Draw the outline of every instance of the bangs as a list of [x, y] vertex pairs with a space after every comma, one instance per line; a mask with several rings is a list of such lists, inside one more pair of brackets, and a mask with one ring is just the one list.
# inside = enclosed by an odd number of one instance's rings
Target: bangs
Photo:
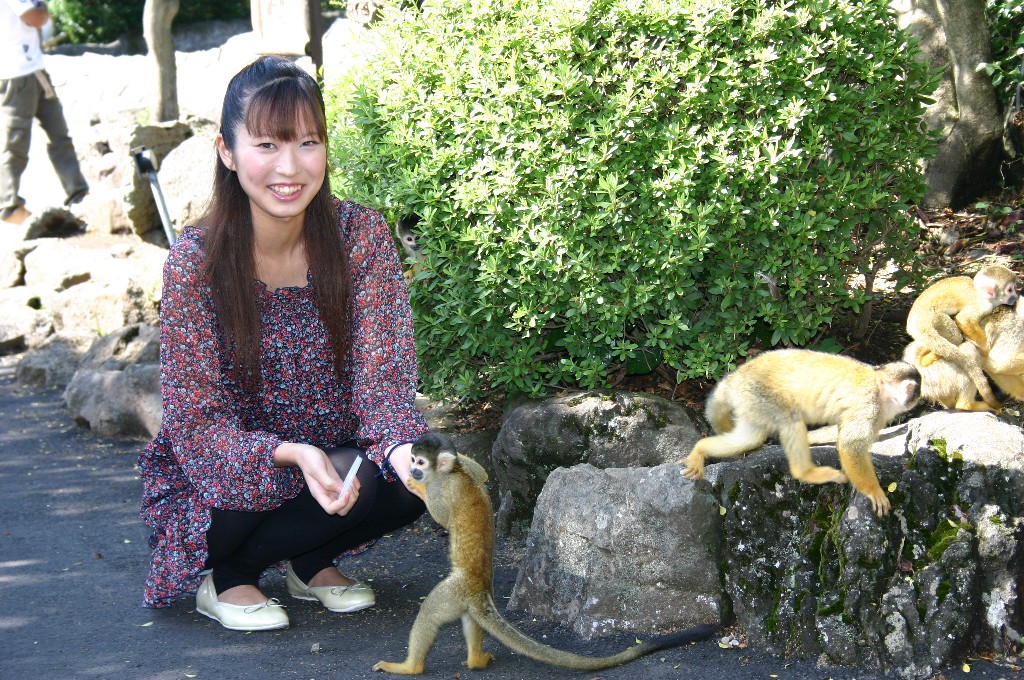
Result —
[[311, 132], [315, 133], [321, 142], [326, 141], [327, 134], [323, 103], [314, 82], [312, 90], [301, 81], [294, 78], [280, 78], [269, 83], [255, 91], [250, 99], [245, 116], [245, 125], [249, 134], [256, 137], [263, 136], [286, 141], [295, 141]]

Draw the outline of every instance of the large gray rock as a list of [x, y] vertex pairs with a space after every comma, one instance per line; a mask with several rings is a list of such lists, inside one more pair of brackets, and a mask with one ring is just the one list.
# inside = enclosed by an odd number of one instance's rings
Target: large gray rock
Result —
[[158, 175], [161, 188], [175, 232], [179, 233], [185, 226], [194, 225], [208, 205], [214, 180], [214, 170], [217, 157], [215, 146], [216, 130], [212, 125], [197, 128], [196, 134], [171, 150], [161, 162]]
[[31, 242], [36, 246], [23, 255], [25, 290], [39, 290], [40, 307], [52, 314], [54, 329], [72, 334], [111, 332], [131, 323], [157, 321], [163, 262], [166, 257], [166, 250], [143, 242], [97, 236], [83, 236], [69, 239], [38, 239]]
[[[1013, 566], [1023, 557], [1014, 537], [1024, 526], [1024, 478], [1020, 456], [1021, 430], [983, 414], [942, 413], [915, 420], [905, 429], [904, 450], [897, 456], [875, 456], [875, 467], [893, 505], [893, 514], [880, 520], [872, 514], [869, 501], [846, 485], [804, 485], [789, 477], [783, 451], [774, 445], [744, 459], [709, 465], [706, 476], [724, 509], [721, 573], [736, 622], [753, 646], [776, 653], [824, 659], [833, 664], [860, 666], [909, 678], [927, 678], [954, 660], [957, 653], [970, 648], [1002, 648], [1019, 638], [1011, 625], [1022, 613], [1017, 601], [1018, 574]], [[835, 449], [827, 448], [814, 451], [819, 464], [837, 464]]]
[[654, 466], [677, 460], [687, 453], [700, 435], [693, 419], [682, 405], [651, 395], [609, 391], [596, 391], [526, 403], [516, 408], [506, 418], [493, 447], [492, 456], [500, 500], [497, 512], [498, 531], [522, 535], [528, 531], [535, 503], [550, 472], [556, 468], [586, 463], [602, 468], [619, 467]]
[[[970, 649], [1011, 649], [1020, 644], [1021, 533], [1024, 529], [1024, 434], [1019, 428], [983, 413], [940, 412], [888, 429], [873, 450], [875, 469], [894, 507], [889, 517], [876, 518], [867, 499], [845, 484], [803, 485], [789, 475], [783, 450], [770, 445], [743, 458], [709, 464], [703, 482], [685, 480], [679, 465], [600, 471], [586, 465], [553, 471], [538, 501], [531, 531], [510, 606], [567, 623], [586, 636], [614, 630], [653, 632], [689, 626], [718, 614], [744, 632], [750, 646], [784, 656], [816, 658], [826, 665], [853, 666], [904, 678], [929, 678]], [[834, 447], [815, 447], [817, 463], [838, 465]]]
[[62, 389], [69, 383], [77, 370], [82, 357], [95, 339], [95, 334], [70, 334], [57, 332], [49, 336], [37, 347], [26, 351], [18, 363], [15, 375], [19, 384]]
[[192, 135], [192, 124], [182, 120], [150, 124], [139, 124], [140, 112], [136, 109], [118, 111], [113, 109], [92, 117], [87, 126], [74, 132], [75, 138], [85, 149], [82, 160], [83, 173], [90, 181], [90, 193], [76, 211], [91, 231], [106, 234], [133, 233], [148, 240], [162, 238], [162, 226], [150, 179], [138, 172], [132, 150], [141, 147], [148, 148], [158, 164], [176, 147]]
[[0, 354], [14, 354], [41, 345], [54, 330], [52, 312], [44, 307], [43, 300], [47, 291], [22, 286], [8, 289], [0, 289]]
[[694, 484], [682, 477], [682, 467], [674, 464], [652, 467], [599, 469], [587, 464], [553, 471], [537, 502], [526, 554], [508, 607], [527, 610], [534, 616], [568, 622], [585, 638], [617, 631], [630, 631], [640, 634], [662, 633], [703, 623], [719, 624], [722, 612], [722, 593], [717, 575], [721, 533], [719, 506], [707, 483]]
[[87, 369], [77, 371], [65, 390], [64, 399], [76, 422], [103, 436], [129, 437], [147, 439], [155, 437], [159, 430], [162, 414], [159, 386], [159, 364], [140, 364], [127, 366], [122, 370]]
[[93, 341], [81, 358], [80, 367], [85, 370], [123, 370], [133, 364], [159, 364], [159, 327], [144, 323], [135, 323], [123, 327]]
[[75, 421], [105, 436], [152, 438], [158, 432], [162, 416], [162, 406], [159, 382], [159, 328], [143, 323], [135, 323], [96, 339], [80, 357], [77, 370], [67, 384], [64, 395], [67, 407]]

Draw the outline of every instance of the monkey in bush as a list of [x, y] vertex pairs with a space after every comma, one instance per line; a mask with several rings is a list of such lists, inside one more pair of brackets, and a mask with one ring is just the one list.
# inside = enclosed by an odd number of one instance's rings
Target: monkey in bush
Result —
[[549, 664], [579, 670], [594, 671], [622, 664], [658, 650], [710, 637], [716, 629], [709, 625], [694, 628], [631, 647], [616, 655], [597, 658], [578, 655], [544, 645], [523, 634], [503, 617], [495, 604], [492, 591], [494, 534], [493, 515], [489, 497], [484, 486], [487, 476], [482, 467], [470, 459], [457, 453], [451, 441], [443, 435], [429, 432], [412, 445], [411, 488], [422, 496], [432, 517], [449, 532], [451, 572], [430, 593], [421, 606], [410, 633], [407, 658], [401, 663], [380, 661], [372, 669], [399, 674], [422, 674], [427, 655], [441, 625], [461, 619], [468, 650], [467, 665], [470, 669], [484, 669], [494, 657], [483, 650], [484, 631], [489, 633], [515, 652]]
[[950, 362], [971, 378], [985, 402], [994, 410], [1001, 408], [1001, 402], [994, 394], [983, 372], [978, 353], [963, 350], [960, 345], [965, 339], [975, 343], [982, 358], [988, 353], [989, 344], [980, 322], [998, 306], [1015, 304], [1018, 296], [1016, 275], [1003, 265], [991, 265], [982, 268], [973, 278], [962, 276], [944, 278], [924, 290], [913, 303], [907, 318], [907, 333], [918, 343], [915, 350], [920, 352], [915, 364], [927, 366], [938, 357]]
[[[979, 363], [998, 388], [1011, 397], [1020, 400], [1024, 399], [1024, 298], [1018, 297], [1015, 308], [1000, 306], [981, 320], [982, 329], [988, 340], [990, 348], [987, 356], [982, 356], [978, 347], [972, 341], [964, 341], [960, 346], [960, 350]], [[917, 340], [909, 344], [904, 353], [904, 359], [915, 363], [922, 375], [922, 398], [947, 408], [972, 411], [993, 411], [991, 407], [983, 401], [977, 401], [978, 392], [973, 379], [953, 362], [936, 357], [931, 362], [929, 353], [923, 349]]]
[[[694, 480], [702, 478], [706, 458], [731, 458], [758, 448], [772, 435], [776, 435], [787, 456], [790, 471], [794, 478], [806, 483], [849, 482], [861, 493], [868, 497], [878, 516], [888, 514], [890, 504], [879, 483], [871, 461], [870, 450], [883, 426], [895, 416], [911, 409], [920, 398], [920, 378], [917, 368], [903, 361], [873, 367], [849, 357], [801, 349], [783, 349], [765, 352], [744, 364], [721, 380], [710, 393], [706, 403], [706, 415], [716, 434], [698, 441], [688, 456], [678, 462], [686, 466], [685, 476]], [[811, 456], [807, 425], [837, 425], [837, 447], [842, 470], [814, 464]]]
[[411, 284], [417, 272], [422, 268], [425, 257], [419, 239], [419, 234], [414, 231], [414, 227], [421, 220], [418, 215], [410, 213], [399, 218], [395, 226], [395, 235], [406, 254], [413, 261], [409, 269], [405, 270], [404, 275], [407, 284]]

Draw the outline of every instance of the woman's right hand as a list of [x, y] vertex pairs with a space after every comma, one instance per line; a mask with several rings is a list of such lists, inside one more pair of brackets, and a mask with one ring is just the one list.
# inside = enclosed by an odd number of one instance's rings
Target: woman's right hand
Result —
[[311, 494], [328, 514], [346, 515], [351, 509], [358, 498], [361, 483], [355, 478], [351, 487], [343, 496], [339, 497], [342, 486], [342, 481], [335, 467], [322, 449], [308, 444], [283, 443], [274, 451], [274, 462], [277, 467], [294, 466], [300, 469]]

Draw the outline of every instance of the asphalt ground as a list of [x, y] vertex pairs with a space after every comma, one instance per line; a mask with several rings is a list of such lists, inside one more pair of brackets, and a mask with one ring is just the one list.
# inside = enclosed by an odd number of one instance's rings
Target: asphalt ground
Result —
[[[379, 660], [403, 660], [408, 632], [421, 600], [446, 571], [446, 536], [429, 518], [381, 540], [374, 548], [346, 563], [345, 572], [371, 583], [378, 597], [375, 608], [348, 615], [331, 614], [315, 603], [291, 599], [278, 573], [264, 575], [263, 590], [289, 607], [290, 629], [258, 633], [231, 632], [194, 611], [194, 597], [184, 597], [167, 610], [141, 608], [141, 590], [148, 564], [147, 532], [138, 515], [141, 484], [135, 462], [143, 442], [103, 439], [74, 424], [58, 392], [17, 386], [12, 359], [0, 363], [0, 680], [94, 678], [161, 680], [299, 678], [312, 680], [386, 677], [370, 669]], [[716, 639], [658, 653], [618, 668], [591, 675], [558, 669], [515, 655], [490, 638], [485, 645], [497, 658], [486, 671], [467, 671], [460, 625], [443, 628], [428, 660], [424, 677], [547, 680], [562, 678], [727, 678], [731, 680], [789, 678], [871, 679], [879, 676], [854, 669], [820, 668], [811, 661], [786, 661], [748, 648], [722, 649]], [[554, 646], [589, 655], [609, 655], [635, 642], [630, 634], [584, 642], [572, 630], [513, 612], [508, 617], [530, 635]], [[500, 606], [513, 587], [518, 546], [502, 540], [497, 558], [496, 597]], [[943, 678], [1022, 678], [1007, 665], [970, 660], [970, 673], [958, 666], [943, 672]]]

